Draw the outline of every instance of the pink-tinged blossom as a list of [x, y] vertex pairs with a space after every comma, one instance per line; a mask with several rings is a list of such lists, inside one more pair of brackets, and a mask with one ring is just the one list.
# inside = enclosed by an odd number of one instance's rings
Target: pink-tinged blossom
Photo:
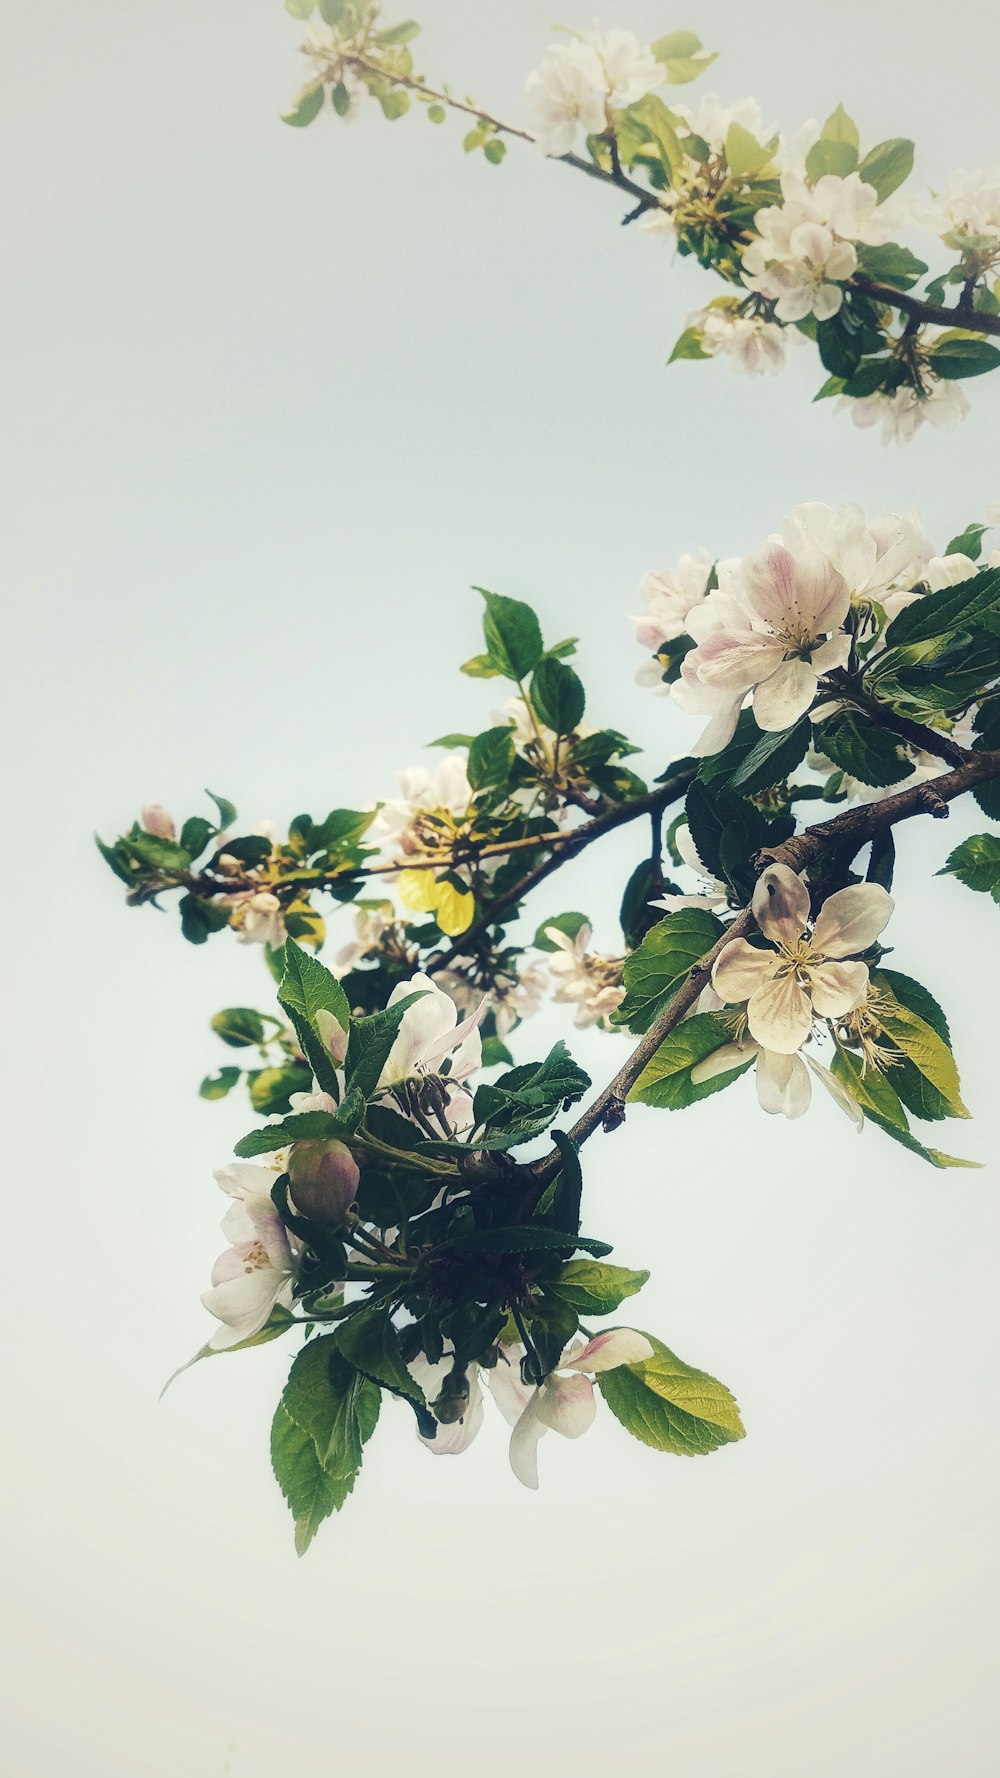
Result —
[[175, 839], [177, 831], [175, 822], [171, 814], [159, 802], [152, 802], [143, 807], [140, 814], [140, 822], [144, 831], [157, 837], [169, 840]]
[[869, 973], [866, 963], [850, 960], [874, 944], [892, 914], [893, 900], [880, 885], [868, 883], [851, 886], [827, 898], [810, 935], [807, 931], [810, 908], [809, 890], [799, 877], [784, 865], [772, 865], [761, 875], [754, 892], [752, 910], [760, 931], [771, 943], [764, 949], [737, 937], [724, 947], [713, 966], [712, 984], [726, 1004], [745, 1004], [748, 1033], [765, 1050], [793, 1056], [811, 1034], [814, 1014], [824, 1019], [840, 1020], [862, 1003], [868, 991]]
[[488, 1375], [490, 1390], [504, 1416], [513, 1428], [509, 1453], [513, 1473], [526, 1488], [538, 1488], [537, 1445], [548, 1429], [576, 1439], [589, 1429], [597, 1412], [592, 1376], [623, 1366], [640, 1363], [652, 1357], [654, 1349], [645, 1336], [631, 1329], [617, 1328], [600, 1334], [582, 1344], [572, 1341], [565, 1349], [554, 1371], [538, 1386], [524, 1384], [519, 1364], [525, 1349], [520, 1346], [501, 1346], [498, 1363]]
[[218, 1185], [233, 1201], [222, 1222], [222, 1231], [231, 1244], [217, 1261], [212, 1273], [212, 1288], [201, 1296], [203, 1305], [223, 1324], [208, 1342], [212, 1350], [224, 1350], [260, 1332], [275, 1306], [291, 1306], [297, 1264], [290, 1240], [270, 1195], [277, 1174], [271, 1167], [236, 1162], [214, 1173]]
[[939, 378], [926, 369], [921, 370], [922, 387], [920, 392], [907, 383], [889, 393], [881, 391], [859, 399], [839, 398], [837, 410], [848, 409], [854, 424], [860, 428], [881, 427], [881, 442], [884, 446], [909, 443], [925, 422], [942, 431], [954, 430], [972, 410], [969, 400], [958, 382]]

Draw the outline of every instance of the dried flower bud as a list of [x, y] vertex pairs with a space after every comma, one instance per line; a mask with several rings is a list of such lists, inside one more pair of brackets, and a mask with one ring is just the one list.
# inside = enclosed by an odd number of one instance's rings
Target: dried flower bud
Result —
[[462, 1420], [469, 1407], [470, 1387], [466, 1367], [456, 1365], [444, 1379], [439, 1396], [430, 1405], [438, 1421], [442, 1424], [449, 1425]]
[[144, 806], [141, 811], [140, 819], [143, 830], [160, 838], [171, 840], [176, 838], [176, 826], [173, 818], [161, 804], [154, 802]]
[[342, 1224], [356, 1195], [360, 1176], [358, 1166], [346, 1145], [338, 1140], [314, 1141], [305, 1140], [293, 1143], [288, 1154], [287, 1168], [296, 1209], [309, 1220], [321, 1226], [335, 1228]]

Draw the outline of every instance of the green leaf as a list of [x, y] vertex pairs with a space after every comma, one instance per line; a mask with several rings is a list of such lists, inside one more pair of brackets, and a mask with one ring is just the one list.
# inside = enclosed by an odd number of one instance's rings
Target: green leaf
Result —
[[893, 619], [885, 633], [886, 647], [894, 648], [944, 636], [955, 630], [964, 629], [990, 612], [1000, 609], [1000, 567], [979, 572], [961, 582], [924, 595], [902, 611]]
[[421, 27], [416, 21], [408, 20], [396, 25], [377, 32], [374, 40], [382, 47], [407, 45], [420, 33]]
[[517, 683], [523, 681], [537, 666], [543, 654], [541, 629], [535, 612], [526, 603], [476, 587], [485, 600], [484, 633], [490, 662], [499, 673]]
[[191, 859], [197, 858], [217, 831], [214, 825], [202, 817], [190, 817], [183, 825], [180, 835], [180, 848], [187, 853]]
[[658, 96], [650, 92], [623, 113], [624, 119], [639, 125], [654, 145], [670, 184], [685, 165], [685, 157], [675, 128], [677, 120]]
[[726, 1088], [749, 1068], [754, 1058], [752, 1052], [745, 1061], [728, 1072], [696, 1084], [691, 1079], [692, 1068], [732, 1040], [730, 1031], [711, 1014], [697, 1014], [684, 1020], [666, 1037], [629, 1092], [627, 1099], [663, 1109], [682, 1109]]
[[930, 367], [939, 376], [948, 380], [957, 380], [988, 373], [1000, 365], [1000, 349], [979, 338], [972, 338], [954, 334], [938, 338], [926, 357]]
[[863, 715], [847, 710], [835, 715], [816, 728], [815, 747], [843, 771], [866, 785], [882, 787], [897, 783], [912, 774], [915, 766], [903, 754], [897, 739]]
[[319, 1336], [308, 1343], [295, 1359], [272, 1426], [271, 1455], [275, 1476], [295, 1518], [297, 1552], [303, 1555], [323, 1519], [342, 1507], [352, 1489], [362, 1461], [363, 1447], [374, 1431], [380, 1408], [379, 1386], [359, 1374], [341, 1355], [332, 1336]]
[[857, 126], [852, 118], [845, 111], [841, 102], [823, 125], [821, 136], [824, 141], [847, 144], [857, 150], [861, 144]]
[[875, 188], [880, 202], [884, 201], [911, 175], [914, 159], [914, 143], [907, 139], [888, 139], [872, 148], [860, 162], [857, 169], [863, 182]]
[[331, 1013], [346, 1032], [350, 1025], [350, 1007], [343, 987], [327, 968], [316, 958], [289, 939], [284, 946], [284, 973], [279, 991], [279, 1001], [289, 1012], [298, 1014], [314, 1031], [316, 1015], [321, 1010]]
[[583, 1179], [578, 1149], [568, 1133], [557, 1130], [552, 1135], [561, 1157], [559, 1170], [540, 1198], [533, 1211], [533, 1221], [543, 1222], [559, 1230], [570, 1230], [579, 1233]]
[[572, 734], [582, 719], [585, 707], [585, 692], [581, 681], [573, 669], [550, 657], [545, 657], [540, 661], [533, 674], [531, 684], [531, 699], [540, 721], [561, 736]]
[[545, 1129], [564, 1104], [578, 1100], [591, 1084], [590, 1078], [573, 1060], [564, 1042], [559, 1039], [543, 1062], [523, 1064], [502, 1075], [495, 1083], [485, 1083], [477, 1089], [473, 1104], [475, 1123], [485, 1129], [485, 1137], [476, 1141], [478, 1146], [495, 1146], [497, 1137], [502, 1134], [519, 1142], [528, 1141]]
[[485, 654], [472, 657], [462, 665], [460, 671], [467, 676], [478, 678], [489, 678], [502, 676], [502, 669], [494, 663], [491, 656]]
[[686, 1364], [660, 1342], [648, 1334], [655, 1356], [639, 1364], [623, 1366], [598, 1374], [597, 1380], [602, 1396], [614, 1415], [633, 1436], [654, 1449], [687, 1456], [707, 1454], [745, 1436], [737, 1405], [729, 1389], [713, 1377]]
[[573, 1260], [564, 1266], [557, 1279], [546, 1282], [547, 1293], [560, 1297], [583, 1315], [604, 1315], [614, 1312], [625, 1299], [639, 1292], [650, 1276], [649, 1271], [639, 1271], [589, 1260]]
[[949, 1046], [927, 1022], [909, 1008], [896, 1004], [891, 1011], [879, 1010], [879, 1022], [883, 1029], [935, 1091], [925, 1102], [932, 1108], [927, 1115], [965, 1117], [970, 1115], [961, 1098], [959, 1076], [954, 1057]]
[[970, 523], [963, 532], [951, 539], [945, 548], [945, 555], [962, 554], [974, 561], [979, 560], [981, 553], [983, 536], [990, 527], [977, 523]]
[[1000, 836], [988, 832], [969, 837], [953, 850], [938, 875], [955, 874], [963, 884], [976, 891], [990, 894], [1000, 904]]
[[218, 1070], [216, 1074], [207, 1076], [203, 1079], [199, 1088], [200, 1096], [207, 1100], [218, 1100], [226, 1097], [239, 1081], [242, 1071], [239, 1067], [227, 1066]]
[[650, 45], [653, 55], [663, 65], [665, 80], [672, 84], [686, 84], [700, 76], [717, 58], [717, 52], [707, 52], [696, 35], [688, 31], [677, 31], [667, 34]]
[[857, 249], [860, 271], [882, 283], [902, 291], [912, 288], [927, 271], [929, 267], [907, 249], [895, 243], [878, 245], [862, 245]]
[[263, 1044], [265, 1037], [265, 1025], [261, 1014], [253, 1009], [245, 1007], [225, 1008], [212, 1017], [211, 1028], [230, 1047], [243, 1047]]
[[316, 0], [285, 0], [286, 11], [293, 17], [302, 20], [307, 19], [315, 8]]
[[937, 1034], [950, 1047], [950, 1033], [947, 1019], [941, 1006], [930, 992], [924, 986], [905, 974], [891, 969], [881, 968], [872, 974], [873, 986], [886, 988], [896, 1001], [919, 1015]]
[[831, 1064], [831, 1071], [861, 1107], [866, 1117], [895, 1141], [939, 1169], [975, 1167], [979, 1165], [924, 1146], [912, 1134], [900, 1099], [887, 1076], [870, 1067], [863, 1075], [861, 1058], [854, 1053], [839, 1048]]
[[826, 175], [831, 174], [844, 178], [856, 169], [858, 164], [858, 148], [850, 142], [820, 138], [809, 150], [806, 156], [806, 170], [809, 180], [814, 183]]
[[404, 997], [375, 1014], [355, 1018], [351, 1025], [346, 1065], [346, 1078], [349, 1087], [357, 1091], [366, 1099], [374, 1092], [395, 1040], [403, 1015], [427, 990], [420, 990]]
[[339, 1351], [356, 1370], [380, 1384], [422, 1406], [426, 1405], [423, 1390], [410, 1375], [403, 1357], [398, 1333], [386, 1308], [360, 1308], [341, 1323], [334, 1336]]
[[791, 728], [777, 732], [757, 731], [758, 737], [729, 778], [731, 787], [748, 797], [767, 789], [787, 778], [804, 758], [813, 738], [809, 718], [804, 717]]
[[403, 87], [393, 86], [391, 90], [379, 96], [379, 102], [384, 115], [389, 121], [395, 121], [407, 113], [410, 107], [410, 99], [409, 94]]
[[524, 1315], [529, 1328], [531, 1343], [537, 1356], [543, 1375], [551, 1372], [557, 1365], [565, 1348], [579, 1328], [579, 1315], [574, 1307], [551, 1292], [547, 1283], [544, 1296], [530, 1298], [524, 1306]]
[[506, 784], [515, 759], [515, 746], [513, 734], [508, 724], [492, 728], [474, 737], [469, 747], [467, 766], [467, 772], [470, 785], [476, 791]]
[[228, 910], [188, 893], [179, 902], [182, 935], [188, 942], [199, 944], [206, 942], [209, 935], [229, 925]]
[[773, 155], [772, 144], [761, 145], [745, 127], [735, 121], [730, 124], [725, 137], [725, 155], [731, 172], [738, 177], [753, 178], [767, 166]]
[[254, 1110], [264, 1116], [290, 1114], [290, 1098], [293, 1093], [311, 1092], [312, 1074], [309, 1066], [298, 1062], [288, 1062], [278, 1066], [264, 1068], [250, 1072], [247, 1077], [250, 1100]]
[[306, 127], [317, 117], [323, 108], [324, 96], [324, 89], [321, 82], [306, 87], [298, 97], [290, 111], [282, 115], [282, 121], [294, 127]]
[[712, 355], [704, 350], [702, 330], [690, 326], [678, 337], [667, 363], [683, 360], [708, 360]]
[[707, 910], [688, 908], [669, 914], [649, 931], [637, 950], [624, 960], [625, 999], [612, 1016], [613, 1024], [624, 1025], [637, 1034], [646, 1031], [660, 1009], [683, 984], [691, 970], [722, 936], [725, 930], [721, 922]]

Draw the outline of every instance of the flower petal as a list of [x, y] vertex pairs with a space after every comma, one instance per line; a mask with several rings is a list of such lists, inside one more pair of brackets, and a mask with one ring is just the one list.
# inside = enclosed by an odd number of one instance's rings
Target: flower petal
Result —
[[868, 967], [862, 962], [830, 961], [809, 969], [811, 997], [814, 1009], [821, 1017], [832, 1018], [842, 1017], [862, 1002], [867, 991], [869, 976]]
[[579, 1437], [592, 1426], [596, 1413], [595, 1388], [589, 1377], [578, 1374], [568, 1377], [550, 1376], [541, 1387], [538, 1395], [537, 1412], [544, 1425], [569, 1438]]
[[726, 945], [717, 958], [712, 971], [712, 983], [722, 999], [728, 1003], [738, 1003], [747, 1000], [769, 980], [781, 961], [773, 950], [756, 949], [745, 940], [738, 938]]
[[774, 976], [754, 993], [748, 1002], [747, 1016], [750, 1032], [764, 1048], [784, 1054], [791, 1054], [798, 1050], [811, 1032], [811, 1007], [809, 998], [792, 970], [786, 970]]
[[768, 867], [761, 875], [755, 887], [751, 905], [753, 914], [762, 932], [776, 943], [794, 946], [807, 926], [810, 908], [809, 891], [800, 877], [784, 864], [777, 864]]
[[803, 1115], [809, 1106], [811, 1095], [809, 1074], [801, 1058], [796, 1054], [779, 1054], [772, 1051], [760, 1050], [755, 1071], [758, 1100], [761, 1108], [769, 1114], [780, 1114], [789, 1119], [795, 1119]]
[[814, 1075], [823, 1085], [839, 1107], [851, 1119], [860, 1133], [864, 1123], [864, 1114], [862, 1108], [830, 1070], [807, 1055], [805, 1059]]
[[874, 883], [852, 885], [829, 897], [818, 916], [814, 930], [813, 943], [816, 952], [829, 957], [842, 958], [866, 950], [883, 931], [893, 911], [895, 901], [882, 886]]
[[816, 673], [810, 662], [800, 659], [790, 659], [782, 662], [771, 676], [756, 687], [753, 700], [753, 711], [758, 727], [767, 732], [777, 732], [792, 727], [808, 709], [816, 693], [817, 683]]
[[647, 1338], [635, 1330], [627, 1328], [616, 1328], [598, 1334], [568, 1358], [565, 1352], [557, 1369], [564, 1370], [569, 1369], [595, 1374], [615, 1368], [621, 1365], [642, 1362], [653, 1356], [653, 1347]]
[[515, 1477], [526, 1487], [535, 1491], [538, 1487], [537, 1450], [538, 1442], [548, 1429], [538, 1413], [538, 1396], [540, 1392], [536, 1390], [531, 1401], [521, 1414], [512, 1432], [509, 1448], [509, 1460]]
[[751, 1040], [747, 1042], [725, 1044], [704, 1058], [691, 1069], [691, 1084], [698, 1085], [739, 1068], [758, 1053], [759, 1047], [757, 1043]]

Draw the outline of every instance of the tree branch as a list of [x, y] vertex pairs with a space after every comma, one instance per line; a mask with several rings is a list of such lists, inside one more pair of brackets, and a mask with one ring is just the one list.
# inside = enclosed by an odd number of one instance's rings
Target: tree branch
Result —
[[[967, 331], [1000, 337], [1000, 316], [974, 310], [964, 294], [957, 306], [938, 305], [857, 272], [848, 282], [854, 288], [878, 302], [922, 323], [946, 328], [959, 327]], [[456, 99], [447, 93], [438, 91], [411, 77], [393, 74], [361, 55], [343, 58], [358, 68], [391, 80], [393, 84], [415, 92], [432, 101], [484, 122], [498, 133], [533, 145], [537, 140], [530, 132], [499, 119], [481, 107]], [[617, 145], [611, 140], [611, 169], [602, 168], [589, 159], [574, 153], [548, 157], [631, 195], [637, 201], [636, 206], [623, 220], [629, 223], [646, 211], [660, 206], [659, 196], [652, 188], [638, 184], [623, 171], [618, 158]]]
[[970, 752], [948, 736], [897, 713], [846, 676], [842, 679], [838, 671], [834, 671], [819, 683], [819, 691], [851, 703], [886, 731], [893, 733], [919, 751], [926, 752], [955, 766], [963, 765], [970, 757]]
[[[879, 833], [917, 815], [928, 813], [940, 818], [947, 815], [950, 802], [980, 784], [1000, 779], [1000, 751], [968, 754], [964, 763], [951, 772], [875, 803], [856, 806], [793, 837], [758, 857], [762, 868], [771, 863], [783, 863], [799, 873], [827, 851], [850, 848], [852, 856]], [[745, 935], [755, 925], [750, 907], [744, 908], [713, 947], [699, 959], [682, 986], [661, 1011], [620, 1070], [569, 1130], [569, 1138], [579, 1148], [599, 1127], [614, 1128], [621, 1123], [628, 1094], [657, 1050], [695, 1003], [707, 983], [716, 958], [731, 941]], [[563, 1161], [560, 1151], [555, 1148], [528, 1169], [537, 1186], [545, 1186], [556, 1174]], [[475, 1177], [489, 1176], [492, 1170], [487, 1157], [485, 1165], [474, 1168]]]
[[[653, 791], [607, 812], [558, 837], [558, 849], [527, 873], [494, 901], [479, 919], [438, 957], [427, 964], [427, 972], [433, 974], [451, 964], [457, 956], [464, 955], [494, 925], [532, 890], [566, 861], [605, 834], [646, 814], [655, 816], [685, 793], [696, 773], [697, 766], [693, 765], [678, 772]], [[546, 840], [542, 844], [555, 844]]]

